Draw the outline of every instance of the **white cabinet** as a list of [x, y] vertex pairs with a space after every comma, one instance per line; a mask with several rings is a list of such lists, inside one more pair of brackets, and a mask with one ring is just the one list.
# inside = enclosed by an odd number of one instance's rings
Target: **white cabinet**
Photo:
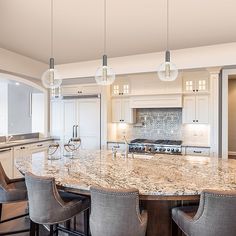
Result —
[[199, 77], [193, 78], [195, 77], [189, 78], [188, 77], [183, 79], [183, 91], [187, 93], [192, 93], [203, 92], [207, 92], [209, 90], [208, 79], [208, 78], [203, 77]]
[[4, 169], [4, 170], [9, 178], [13, 178], [13, 161], [12, 148], [3, 148], [5, 149], [0, 149], [0, 161]]
[[61, 133], [62, 135], [63, 127], [63, 104], [61, 100], [51, 100], [50, 109], [50, 129], [51, 133], [50, 134], [51, 136], [60, 137]]
[[130, 105], [130, 99], [128, 98], [116, 98], [112, 99], [112, 122], [116, 123], [120, 122], [129, 123], [135, 123], [136, 114], [135, 113], [135, 109], [132, 109]]
[[108, 142], [107, 143], [107, 148], [108, 150], [112, 150], [114, 148], [119, 152], [124, 151], [126, 147], [126, 144], [122, 143]]
[[191, 95], [189, 96], [184, 96], [183, 111], [183, 123], [188, 124], [205, 124], [209, 123], [209, 96], [207, 95]]
[[[73, 137], [73, 131], [75, 136], [77, 131], [77, 136], [81, 138], [82, 141], [80, 146], [84, 149], [100, 149], [100, 98], [82, 98], [80, 99], [66, 99], [62, 100], [60, 106], [56, 107], [55, 105], [51, 112], [51, 122], [52, 122], [51, 126], [52, 130], [51, 129], [51, 134], [56, 134], [62, 139], [65, 144]], [[59, 115], [58, 119], [55, 118]]]
[[17, 169], [15, 166], [15, 162], [17, 161], [17, 158], [27, 157], [30, 158], [31, 154], [30, 145], [21, 145], [23, 146], [18, 146], [14, 147], [13, 156], [14, 157], [13, 160], [13, 168], [14, 178], [18, 178], [22, 177], [22, 175]]
[[61, 94], [64, 96], [72, 95], [76, 95], [91, 94], [97, 94], [101, 93], [101, 87], [98, 85], [91, 84], [93, 85], [88, 84], [86, 85], [74, 85], [62, 86], [61, 90]]
[[130, 90], [130, 85], [129, 80], [117, 80], [112, 86], [112, 95], [115, 96], [125, 95], [129, 95], [131, 91]]
[[206, 156], [210, 156], [210, 148], [206, 147], [185, 147], [185, 155], [191, 155]]
[[73, 99], [71, 100], [64, 100], [63, 103], [63, 132], [62, 130], [63, 140], [66, 142], [68, 142], [70, 138], [74, 137], [73, 136], [73, 127], [74, 125], [78, 125], [77, 116], [77, 100]]

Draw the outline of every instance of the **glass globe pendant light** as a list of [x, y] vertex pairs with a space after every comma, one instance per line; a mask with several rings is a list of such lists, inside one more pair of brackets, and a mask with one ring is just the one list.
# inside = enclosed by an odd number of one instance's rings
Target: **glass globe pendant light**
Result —
[[160, 80], [165, 81], [173, 81], [177, 78], [178, 74], [178, 70], [175, 64], [171, 62], [171, 60], [169, 48], [169, 0], [167, 0], [167, 30], [166, 34], [167, 38], [167, 49], [165, 53], [165, 62], [160, 65], [158, 69], [158, 75]]
[[59, 93], [58, 95], [54, 92], [56, 91], [60, 91], [60, 86], [62, 82], [62, 80], [60, 76], [57, 71], [54, 67], [53, 47], [53, 0], [51, 0], [51, 57], [49, 61], [49, 69], [44, 72], [41, 79], [44, 87], [50, 89], [51, 91], [51, 95], [53, 98], [61, 96], [60, 95]]
[[115, 74], [111, 68], [107, 65], [106, 45], [106, 0], [104, 0], [104, 53], [102, 61], [103, 62], [101, 66], [97, 69], [95, 76], [95, 81], [96, 79], [97, 84], [104, 86], [111, 85], [115, 80]]

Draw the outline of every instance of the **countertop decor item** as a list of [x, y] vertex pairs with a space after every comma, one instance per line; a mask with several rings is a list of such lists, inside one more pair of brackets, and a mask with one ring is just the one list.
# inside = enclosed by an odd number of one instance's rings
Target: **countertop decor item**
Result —
[[62, 80], [56, 69], [54, 67], [54, 63], [53, 50], [54, 48], [53, 43], [54, 39], [53, 30], [54, 30], [53, 25], [54, 27], [53, 20], [53, 9], [53, 0], [51, 0], [51, 57], [49, 61], [49, 69], [44, 72], [41, 79], [43, 84], [45, 88], [47, 88], [51, 89], [51, 97], [53, 98], [60, 97], [60, 86], [62, 82]]
[[105, 86], [110, 85], [115, 81], [115, 74], [111, 68], [109, 66], [108, 68], [107, 61], [106, 47], [107, 41], [107, 32], [106, 34], [107, 29], [106, 18], [107, 18], [106, 11], [106, 0], [104, 0], [104, 53], [102, 61], [102, 66], [100, 66], [97, 70], [95, 75], [95, 79], [97, 83], [97, 84]]
[[158, 69], [158, 75], [160, 80], [165, 81], [173, 81], [177, 78], [178, 74], [178, 70], [175, 65], [171, 61], [170, 53], [169, 48], [169, 0], [165, 0], [167, 1], [167, 6], [166, 19], [167, 17], [166, 26], [166, 47], [165, 58], [165, 62], [160, 65]]

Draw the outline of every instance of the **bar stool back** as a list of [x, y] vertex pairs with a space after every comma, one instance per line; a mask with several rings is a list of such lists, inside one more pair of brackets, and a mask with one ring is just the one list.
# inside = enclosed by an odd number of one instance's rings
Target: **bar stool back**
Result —
[[125, 235], [132, 236], [144, 236], [146, 232], [147, 222], [147, 212], [143, 211], [140, 215], [139, 202], [139, 194], [138, 190], [134, 189], [124, 190], [115, 190], [100, 188], [92, 187], [90, 188], [91, 194], [91, 206], [90, 225], [90, 229], [93, 236], [102, 236], [106, 235], [113, 236], [121, 236]]
[[[186, 235], [193, 236], [220, 236], [224, 235], [231, 236], [236, 235], [236, 226], [235, 222], [236, 214], [236, 191], [223, 191], [206, 190], [202, 192], [200, 200], [200, 204], [198, 208], [196, 208], [189, 206], [183, 207], [179, 207], [172, 209], [172, 219], [177, 225]], [[197, 209], [194, 214], [194, 209]], [[192, 217], [190, 215], [194, 215]]]
[[[25, 176], [28, 193], [29, 205], [29, 212], [30, 218], [34, 223], [47, 225], [56, 226], [56, 231], [61, 230], [67, 232], [66, 228], [59, 227], [58, 224], [69, 220], [78, 214], [85, 211], [89, 211], [89, 202], [88, 198], [82, 198], [77, 195], [77, 199], [73, 197], [69, 193], [67, 199], [62, 198], [57, 190], [54, 178], [46, 177], [36, 176], [31, 173], [27, 173]], [[70, 234], [75, 235], [83, 235], [72, 231], [71, 230]], [[87, 231], [84, 235], [88, 235]], [[53, 235], [53, 231], [51, 234]]]
[[[28, 215], [28, 213], [23, 214], [10, 218], [3, 220], [1, 220], [2, 212], [2, 205], [6, 203], [14, 203], [18, 202], [27, 201], [27, 191], [24, 178], [13, 179], [9, 179], [5, 172], [1, 163], [0, 161], [0, 221], [1, 219], [0, 224], [8, 222], [12, 220], [16, 220], [16, 219], [24, 217]], [[21, 230], [16, 230], [9, 232], [0, 232], [0, 235], [8, 235], [20, 233], [27, 232], [30, 230], [28, 229], [25, 229]]]

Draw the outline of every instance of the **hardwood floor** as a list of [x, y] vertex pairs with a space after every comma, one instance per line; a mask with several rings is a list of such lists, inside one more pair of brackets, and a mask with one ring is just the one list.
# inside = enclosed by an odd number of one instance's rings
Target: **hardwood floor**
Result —
[[[26, 210], [27, 204], [26, 202], [23, 202], [19, 203], [3, 204], [2, 215], [2, 220], [13, 217], [19, 215], [24, 214]], [[8, 232], [8, 231], [25, 229], [29, 228], [29, 226], [30, 222], [29, 217], [24, 217], [19, 219], [12, 221], [6, 223], [0, 224], [0, 233], [3, 232]], [[77, 218], [76, 229], [81, 229], [83, 225], [83, 217], [82, 217], [78, 215]], [[40, 226], [40, 231], [39, 235], [41, 236], [45, 236], [49, 235], [49, 233], [45, 228], [44, 226]], [[17, 236], [29, 236], [29, 231], [25, 233], [17, 234]], [[67, 234], [62, 232], [59, 232], [59, 236], [67, 236]], [[72, 228], [73, 226], [73, 220], [72, 222]]]
[[[27, 206], [27, 203], [25, 202], [20, 202], [22, 203], [3, 204], [2, 216], [2, 220], [19, 215], [24, 214]], [[14, 230], [26, 229], [29, 228], [29, 222], [30, 222], [28, 217], [25, 217], [12, 221], [6, 223], [0, 224], [0, 233], [2, 232], [6, 232]], [[40, 236], [44, 236], [48, 235], [48, 232], [43, 228], [45, 227], [41, 227], [40, 230]], [[17, 236], [29, 236], [29, 232], [27, 232], [25, 233], [17, 234]]]

